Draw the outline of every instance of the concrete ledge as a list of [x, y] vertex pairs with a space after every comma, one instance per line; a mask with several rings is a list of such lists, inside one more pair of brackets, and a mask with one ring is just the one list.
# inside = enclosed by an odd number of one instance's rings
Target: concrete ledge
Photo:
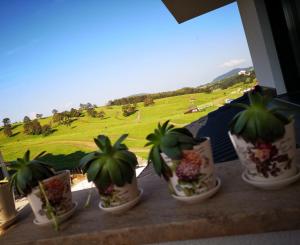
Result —
[[[95, 189], [93, 189], [93, 195], [90, 208], [84, 210], [83, 205], [86, 199], [87, 190], [74, 192], [74, 199], [80, 204], [72, 219], [61, 225], [61, 231], [57, 232], [53, 231], [51, 227], [38, 227], [32, 223], [33, 217], [29, 206], [23, 209], [18, 223], [6, 231], [0, 238], [0, 244], [74, 244], [140, 244], [214, 237], [231, 235], [261, 233], [266, 232], [300, 229], [300, 181], [282, 190], [270, 191], [259, 190], [244, 183], [241, 179], [242, 168], [238, 161], [234, 161], [216, 165], [217, 172], [222, 180], [222, 187], [215, 197], [200, 204], [186, 205], [175, 200], [169, 195], [166, 184], [153, 173], [146, 175], [139, 179], [139, 184], [144, 190], [144, 194], [139, 205], [130, 211], [122, 215], [110, 215], [99, 210], [98, 205], [99, 200]], [[300, 160], [298, 151], [298, 162]]]

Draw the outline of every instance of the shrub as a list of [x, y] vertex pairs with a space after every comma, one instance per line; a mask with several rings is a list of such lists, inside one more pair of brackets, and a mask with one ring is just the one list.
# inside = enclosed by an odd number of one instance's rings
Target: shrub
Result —
[[11, 126], [12, 125], [8, 124], [6, 126], [5, 124], [3, 131], [5, 135], [5, 136], [10, 137], [13, 135]]
[[97, 113], [97, 117], [101, 119], [104, 119], [105, 115], [105, 113], [102, 109], [102, 111], [100, 111]]
[[144, 102], [144, 106], [146, 107], [152, 105], [154, 105], [155, 104], [153, 98], [149, 96], [145, 98]]
[[94, 118], [97, 117], [97, 111], [93, 108], [88, 108], [87, 110], [87, 114], [92, 117]]
[[42, 132], [42, 128], [40, 122], [36, 119], [32, 121], [31, 128], [32, 126], [31, 130], [31, 134], [36, 135], [40, 135]]
[[122, 108], [123, 116], [127, 117], [133, 114], [137, 111], [136, 106], [137, 105], [129, 104], [127, 105], [122, 106]]
[[50, 135], [53, 131], [52, 127], [50, 126], [52, 125], [46, 124], [42, 126], [42, 133], [45, 137], [46, 136]]

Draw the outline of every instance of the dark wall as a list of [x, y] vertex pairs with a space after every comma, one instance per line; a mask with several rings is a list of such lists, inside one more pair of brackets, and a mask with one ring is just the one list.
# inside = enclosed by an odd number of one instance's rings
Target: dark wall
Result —
[[267, 11], [270, 21], [272, 31], [277, 51], [280, 64], [282, 70], [283, 76], [288, 93], [294, 93], [300, 91], [300, 21], [300, 0], [265, 0]]

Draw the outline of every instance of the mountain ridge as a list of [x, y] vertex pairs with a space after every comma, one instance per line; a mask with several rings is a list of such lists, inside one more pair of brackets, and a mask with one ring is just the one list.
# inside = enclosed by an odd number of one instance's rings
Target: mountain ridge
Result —
[[218, 76], [211, 81], [214, 82], [215, 82], [226, 79], [227, 78], [231, 77], [238, 74], [241, 71], [245, 70], [247, 72], [252, 70], [253, 68], [251, 65], [250, 67], [242, 68], [236, 68], [229, 71], [223, 74]]

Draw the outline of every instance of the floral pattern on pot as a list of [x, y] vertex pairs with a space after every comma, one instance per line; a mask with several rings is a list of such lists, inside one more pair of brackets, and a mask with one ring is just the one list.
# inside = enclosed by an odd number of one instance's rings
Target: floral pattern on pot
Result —
[[184, 150], [182, 153], [182, 158], [179, 160], [174, 160], [170, 159], [167, 155], [163, 153], [161, 154], [164, 160], [169, 167], [172, 171], [173, 175], [169, 180], [169, 188], [172, 194], [180, 196], [190, 196], [200, 194], [213, 188], [216, 184], [216, 180], [213, 161], [209, 139], [207, 139], [194, 147], [192, 150]]
[[[73, 208], [72, 197], [70, 182], [70, 175], [69, 171], [64, 171], [58, 174], [43, 181], [42, 182], [45, 192], [50, 203], [54, 210], [56, 216], [60, 216], [69, 211]], [[46, 202], [40, 191], [37, 186], [28, 197], [30, 203], [36, 218], [39, 223], [43, 223], [47, 222], [51, 218], [47, 212], [46, 206]]]
[[139, 194], [139, 192], [137, 186], [137, 181], [135, 175], [134, 177], [131, 184], [126, 184], [122, 187], [119, 187], [113, 184], [104, 190], [101, 190], [99, 187], [98, 189], [100, 197], [101, 203], [104, 208], [113, 207], [119, 206], [136, 198]]
[[[272, 143], [262, 143], [258, 142], [254, 147], [249, 147], [248, 150], [248, 157], [255, 163], [258, 174], [262, 174], [265, 178], [272, 176], [276, 177], [276, 176], [280, 175], [281, 171], [283, 170], [287, 170], [291, 168], [291, 161], [293, 161], [289, 158], [288, 154], [285, 154], [279, 155], [279, 152], [276, 146], [271, 144]], [[282, 168], [279, 167], [282, 165]]]
[[287, 178], [296, 174], [297, 170], [293, 160], [294, 159], [296, 146], [293, 122], [285, 126], [285, 135], [280, 139], [274, 142], [269, 143], [258, 141], [254, 144], [247, 142], [242, 138], [235, 135], [229, 134], [229, 135], [238, 155], [241, 162], [247, 169], [247, 177], [252, 180], [257, 181], [273, 181], [279, 179]]

